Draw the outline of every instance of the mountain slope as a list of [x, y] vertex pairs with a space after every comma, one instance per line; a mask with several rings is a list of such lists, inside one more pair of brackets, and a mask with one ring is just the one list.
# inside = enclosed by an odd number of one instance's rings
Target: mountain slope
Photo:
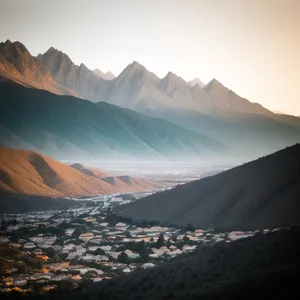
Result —
[[68, 166], [36, 152], [30, 151], [20, 150], [4, 147], [0, 147], [0, 213], [13, 213], [24, 212], [32, 210], [53, 209], [60, 209], [67, 208], [74, 204], [74, 201], [68, 200], [65, 197], [95, 196], [101, 194], [131, 192], [155, 190], [164, 186], [162, 183], [124, 176], [99, 178], [108, 174], [99, 170], [82, 168], [77, 170], [79, 163], [72, 167]]
[[146, 115], [155, 116], [177, 124], [194, 132], [207, 135], [220, 142], [229, 144], [236, 149], [249, 156], [257, 157], [271, 153], [292, 145], [300, 141], [300, 123], [299, 118], [284, 115], [275, 117], [276, 119], [258, 114], [246, 114], [240, 113], [225, 119], [216, 118], [193, 110], [164, 108], [158, 112], [148, 111]]
[[87, 196], [108, 193], [117, 192], [117, 189], [103, 181], [84, 174], [70, 167], [52, 159], [35, 152], [13, 149], [4, 147], [0, 147], [0, 187], [1, 191], [25, 195], [31, 195], [53, 197]]
[[109, 71], [105, 73], [98, 69], [94, 69], [96, 70], [93, 70], [94, 74], [99, 77], [106, 80], [111, 80], [115, 78], [116, 77], [113, 73]]
[[10, 134], [29, 145], [34, 149], [55, 158], [71, 160], [79, 160], [96, 158], [104, 160], [110, 158], [114, 160], [122, 159], [171, 160], [200, 158], [204, 160], [211, 159], [222, 159], [238, 155], [231, 148], [202, 135], [197, 134], [162, 120], [143, 116], [129, 110], [119, 108], [105, 103], [95, 104], [88, 101], [72, 97], [55, 95], [45, 91], [24, 87], [7, 80], [0, 81], [0, 92], [1, 96], [0, 107], [0, 125], [7, 133], [0, 141], [0, 145], [13, 144], [13, 139]]
[[193, 88], [195, 85], [199, 85], [201, 88], [204, 88], [205, 84], [198, 78], [196, 78], [188, 82]]
[[165, 192], [155, 194], [117, 209], [117, 213], [126, 217], [160, 221], [185, 226], [190, 223], [199, 228], [216, 228], [224, 230], [235, 228], [245, 228], [252, 229], [292, 225], [300, 220], [300, 144], [291, 147], [268, 156], [232, 169], [217, 175], [192, 182]]
[[244, 98], [240, 97], [235, 93], [227, 88], [214, 78], [203, 88], [205, 92], [207, 92], [211, 99], [214, 104], [215, 109], [215, 113], [223, 116], [229, 114], [229, 117], [233, 113], [247, 113], [264, 115], [269, 116], [274, 115], [273, 113], [265, 108], [261, 105], [257, 103], [253, 103]]
[[[38, 55], [38, 60], [51, 74], [57, 83], [71, 90], [80, 97], [91, 100], [95, 101], [99, 101], [100, 97], [106, 94], [110, 86], [109, 82], [103, 79], [104, 75], [100, 76], [98, 71], [98, 73], [88, 69], [84, 64], [80, 64], [80, 66], [75, 65], [68, 55], [52, 47], [45, 52], [46, 53]], [[108, 76], [112, 76], [109, 73]]]
[[157, 189], [166, 187], [166, 185], [162, 183], [150, 180], [128, 176], [109, 176], [101, 179], [115, 187], [119, 190], [123, 192], [140, 191], [148, 191], [155, 190]]
[[88, 175], [93, 176], [100, 179], [110, 176], [111, 175], [107, 172], [103, 170], [101, 170], [97, 168], [93, 168], [86, 166], [81, 165], [83, 164], [76, 163], [69, 166], [83, 173]]
[[120, 192], [128, 192], [145, 191], [154, 190], [165, 187], [166, 185], [162, 183], [150, 180], [146, 180], [141, 178], [137, 178], [125, 175], [117, 176], [112, 176], [107, 172], [99, 169], [83, 165], [76, 163], [70, 166], [71, 167], [83, 173], [96, 178], [100, 179], [105, 182], [113, 186]]
[[34, 57], [30, 53], [22, 43], [18, 42], [12, 42], [8, 40], [5, 42], [0, 44], [0, 75], [7, 77], [16, 81], [24, 85], [48, 90], [54, 93], [63, 94], [69, 94], [74, 95], [75, 93], [69, 89], [61, 85], [54, 80], [51, 74], [47, 68], [43, 65]]

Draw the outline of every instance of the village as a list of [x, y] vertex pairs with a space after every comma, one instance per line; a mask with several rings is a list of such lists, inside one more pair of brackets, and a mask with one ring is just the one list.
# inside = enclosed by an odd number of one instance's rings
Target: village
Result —
[[133, 224], [130, 220], [124, 220], [113, 214], [111, 207], [129, 202], [125, 197], [109, 197], [96, 200], [79, 202], [78, 206], [68, 210], [56, 211], [43, 211], [24, 214], [2, 215], [0, 239], [0, 293], [14, 292], [27, 293], [40, 293], [52, 291], [73, 289], [84, 284], [108, 280], [116, 276], [126, 276], [126, 274], [154, 267], [158, 264], [171, 260], [180, 255], [194, 251], [199, 244], [207, 244], [221, 242], [229, 243], [234, 240], [252, 235], [256, 232], [242, 232], [216, 233], [212, 230], [205, 230], [194, 228], [189, 224], [184, 228], [168, 227], [152, 223]]

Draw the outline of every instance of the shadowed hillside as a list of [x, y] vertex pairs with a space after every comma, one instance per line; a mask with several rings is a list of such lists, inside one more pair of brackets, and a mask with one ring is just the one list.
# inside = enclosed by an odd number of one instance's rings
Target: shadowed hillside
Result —
[[64, 198], [60, 198], [48, 196], [24, 195], [17, 194], [13, 192], [7, 192], [3, 191], [3, 187], [0, 187], [0, 213], [9, 213], [13, 214], [20, 213], [25, 213], [29, 211], [36, 211], [43, 210], [41, 211], [52, 210], [57, 210], [68, 209], [77, 204], [75, 201]]
[[178, 257], [173, 260], [157, 267], [130, 275], [124, 275], [120, 277], [85, 287], [81, 290], [66, 294], [55, 294], [51, 296], [34, 297], [36, 299], [83, 299], [94, 300], [98, 299], [109, 300], [124, 300], [128, 299], [132, 300], [145, 299], [143, 300], [180, 299], [230, 300], [245, 299], [249, 300], [278, 299], [298, 299], [300, 295], [298, 284], [300, 278], [298, 270], [300, 266], [300, 245], [299, 241], [300, 233], [299, 227], [264, 234], [258, 234], [253, 237], [243, 239], [227, 244], [222, 242], [206, 246], [199, 246], [194, 253]]
[[209, 159], [225, 159], [229, 157], [236, 157], [237, 153], [232, 148], [205, 136], [194, 133], [171, 123], [158, 119], [143, 116], [131, 111], [104, 103], [97, 105], [88, 101], [68, 96], [57, 96], [46, 91], [30, 88], [26, 88], [8, 80], [1, 80], [0, 85], [1, 100], [0, 105], [0, 130], [4, 133], [0, 139], [0, 145], [22, 148], [39, 151], [54, 158], [72, 160], [90, 160], [95, 158], [103, 160], [110, 158], [114, 160], [131, 159], [162, 160], [177, 160], [186, 157], [190, 159], [197, 157], [204, 160]]
[[273, 227], [291, 225], [300, 221], [300, 144], [293, 146], [268, 156], [232, 169], [217, 175], [192, 182], [175, 188], [171, 190], [155, 194], [117, 209], [117, 213], [125, 217], [159, 221], [163, 223], [175, 224], [185, 226], [190, 223], [199, 228], [216, 228], [220, 229], [243, 228], [255, 229], [265, 227]]

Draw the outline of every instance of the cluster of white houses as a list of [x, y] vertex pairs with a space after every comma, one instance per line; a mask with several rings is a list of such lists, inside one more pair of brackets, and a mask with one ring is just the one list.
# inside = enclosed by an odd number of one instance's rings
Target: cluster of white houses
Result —
[[[79, 282], [88, 275], [91, 281], [98, 281], [111, 278], [111, 273], [129, 273], [138, 268], [146, 269], [154, 266], [161, 261], [185, 253], [194, 251], [199, 243], [227, 242], [254, 234], [253, 232], [236, 232], [216, 234], [212, 231], [205, 231], [200, 229], [193, 231], [186, 231], [182, 229], [157, 226], [139, 227], [120, 222], [113, 225], [106, 221], [105, 215], [101, 214], [97, 208], [91, 207], [80, 208], [57, 212], [42, 212], [24, 215], [15, 215], [16, 224], [7, 227], [5, 235], [0, 236], [0, 248], [4, 246], [16, 249], [25, 254], [39, 259], [43, 262], [41, 269], [23, 273], [10, 262], [11, 266], [5, 275], [0, 276], [0, 291], [5, 292], [17, 287], [29, 286], [33, 283], [43, 283], [43, 289], [50, 289], [55, 288], [55, 282], [68, 280], [74, 283]], [[142, 242], [148, 246], [148, 261], [139, 261], [141, 254], [138, 250], [128, 247]], [[126, 264], [118, 260], [121, 253], [125, 253], [129, 260]], [[164, 238], [164, 245], [157, 246], [157, 241], [162, 233]], [[17, 233], [24, 228], [28, 230], [24, 236], [18, 237]], [[58, 234], [50, 231], [59, 227], [62, 233]], [[52, 256], [48, 255], [51, 249]], [[45, 282], [50, 284], [45, 286]]]

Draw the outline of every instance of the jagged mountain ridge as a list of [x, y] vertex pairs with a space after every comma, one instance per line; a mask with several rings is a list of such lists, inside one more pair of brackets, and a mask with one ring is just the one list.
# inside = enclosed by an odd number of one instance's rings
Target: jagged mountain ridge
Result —
[[45, 89], [55, 93], [62, 94], [67, 94], [74, 95], [75, 93], [71, 90], [61, 85], [54, 80], [51, 74], [47, 68], [39, 62], [37, 58], [33, 57], [23, 44], [19, 42], [12, 42], [8, 40], [4, 43], [0, 43], [0, 75], [7, 77], [16, 81], [17, 82], [27, 86], [32, 86], [38, 88]]
[[105, 80], [98, 76], [92, 71], [87, 68], [84, 64], [80, 64], [80, 66], [75, 65], [72, 61], [69, 56], [61, 51], [55, 49], [52, 47], [42, 55], [41, 53], [38, 57], [39, 62], [48, 69], [55, 80], [60, 84], [75, 92], [76, 94], [83, 98], [93, 100], [99, 98], [98, 91], [104, 89], [107, 85], [106, 80]]
[[117, 209], [117, 213], [125, 217], [157, 221], [164, 223], [186, 226], [190, 223], [199, 228], [217, 228], [225, 231], [235, 229], [252, 229], [290, 226], [299, 222], [300, 216], [300, 144], [291, 147], [216, 175], [192, 182], [161, 193], [155, 194]]
[[[191, 86], [192, 85], [170, 71], [162, 80], [154, 74], [150, 72], [143, 66], [136, 62], [130, 63], [118, 77], [108, 80], [104, 80], [102, 76], [89, 69], [83, 64], [76, 66], [66, 54], [52, 47], [43, 54], [39, 54], [37, 58], [31, 57], [35, 62], [40, 64], [35, 69], [41, 72], [46, 69], [49, 79], [51, 77], [52, 87], [47, 86], [41, 87], [57, 93], [66, 94], [73, 94], [95, 102], [100, 101], [104, 101], [141, 112], [148, 110], [159, 110], [161, 106], [176, 107], [195, 110], [207, 114], [214, 114], [217, 109], [219, 115], [228, 114], [228, 108], [234, 112], [269, 114], [269, 111], [262, 107], [248, 101], [246, 106], [244, 101], [239, 105], [239, 99], [235, 98], [234, 105], [231, 104], [232, 98], [227, 99], [230, 103], [229, 107], [224, 106], [224, 103], [212, 93], [212, 90], [207, 88], [202, 89], [198, 84]], [[25, 46], [18, 42], [12, 43], [8, 41], [0, 44], [5, 48], [9, 44], [15, 45], [19, 44], [26, 50]], [[8, 68], [4, 63], [1, 68], [1, 73], [6, 73]], [[64, 90], [55, 88], [56, 85], [64, 88]], [[210, 82], [207, 86], [211, 86]]]
[[189, 81], [188, 83], [193, 87], [196, 85], [198, 85], [202, 88], [204, 88], [205, 84], [198, 78], [196, 78], [194, 79]]
[[[244, 156], [255, 157], [275, 151], [291, 145], [300, 141], [300, 123], [299, 118], [275, 114], [258, 104], [252, 103], [236, 94], [214, 79], [203, 88], [197, 84], [192, 86], [174, 73], [170, 72], [162, 79], [150, 72], [143, 66], [137, 62], [130, 63], [119, 76], [111, 80], [105, 80], [98, 76], [84, 65], [76, 66], [66, 54], [51, 47], [50, 49], [36, 58], [32, 57], [34, 68], [44, 74], [45, 70], [49, 79], [37, 81], [22, 75], [22, 80], [17, 76], [10, 69], [13, 64], [2, 64], [0, 74], [22, 83], [51, 91], [58, 94], [72, 94], [92, 101], [101, 103], [105, 102], [125, 108], [131, 109], [148, 116], [163, 119], [202, 135], [208, 136], [221, 143], [229, 145], [241, 152]], [[2, 46], [6, 44], [27, 49], [20, 43], [5, 42]], [[7, 131], [0, 127], [2, 132], [7, 136]]]
[[102, 71], [98, 69], [94, 69], [93, 71], [95, 75], [103, 79], [107, 80], [111, 80], [115, 78], [116, 76], [110, 71], [106, 72], [102, 72]]

